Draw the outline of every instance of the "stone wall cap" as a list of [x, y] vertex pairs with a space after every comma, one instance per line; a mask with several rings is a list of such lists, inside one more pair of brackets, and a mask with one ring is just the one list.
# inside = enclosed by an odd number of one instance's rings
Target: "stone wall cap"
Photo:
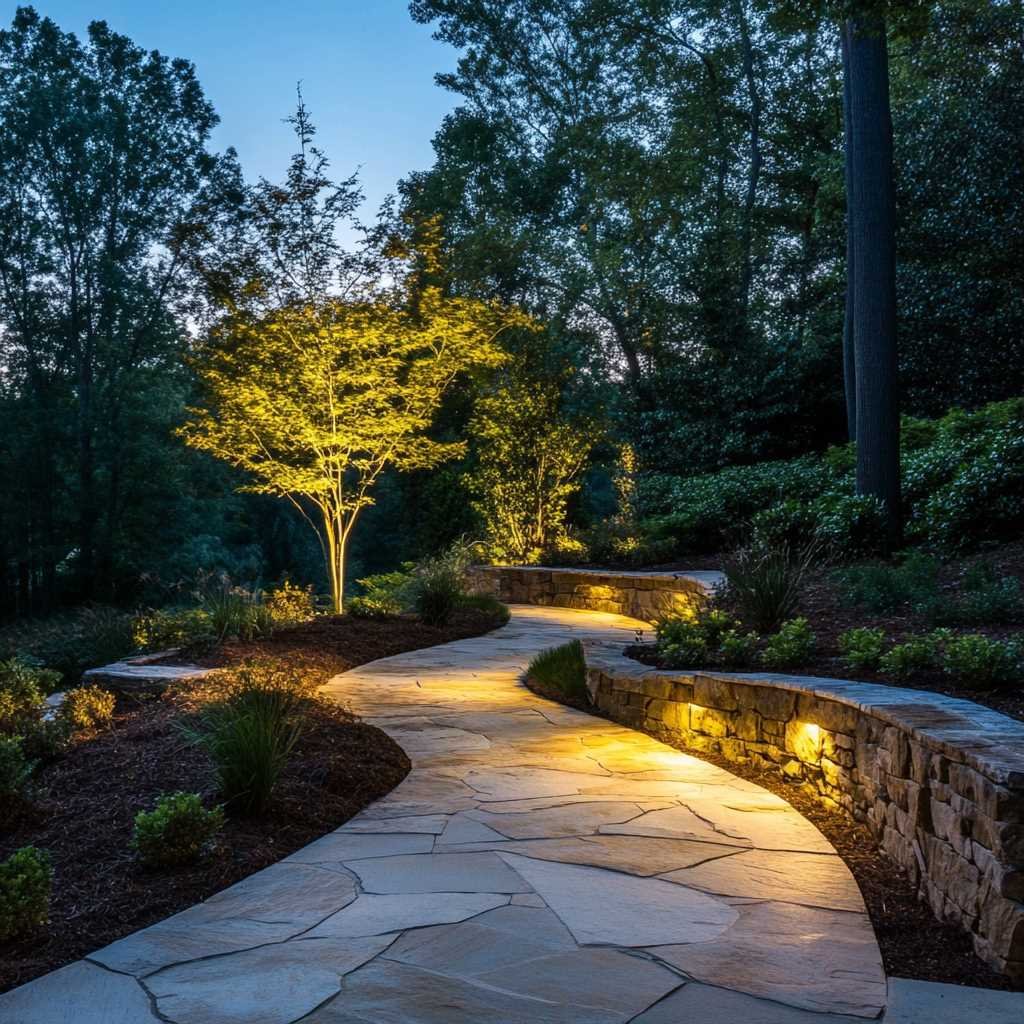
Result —
[[563, 576], [571, 575], [586, 577], [598, 577], [609, 582], [618, 580], [627, 583], [631, 580], [685, 580], [695, 582], [710, 591], [724, 580], [724, 574], [718, 571], [708, 570], [623, 570], [588, 568], [542, 566], [538, 565], [482, 565], [474, 568], [486, 571], [511, 571], [519, 573], [542, 573]]

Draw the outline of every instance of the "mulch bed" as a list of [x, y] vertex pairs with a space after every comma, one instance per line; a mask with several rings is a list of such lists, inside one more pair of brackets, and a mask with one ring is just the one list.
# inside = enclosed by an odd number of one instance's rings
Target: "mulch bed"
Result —
[[[906, 680], [895, 680], [877, 672], [848, 669], [840, 658], [838, 635], [854, 627], [882, 627], [891, 643], [901, 643], [911, 635], [929, 633], [934, 627], [907, 607], [893, 614], [881, 614], [843, 604], [834, 577], [834, 569], [824, 568], [812, 573], [804, 587], [798, 612], [807, 618], [816, 638], [817, 650], [812, 660], [794, 671], [800, 674], [831, 678], [856, 680], [937, 692], [983, 704], [1011, 717], [1024, 721], [1024, 688], [989, 690], [974, 689], [955, 684], [939, 671], [922, 672]], [[1002, 576], [1015, 576], [1024, 581], [1024, 542], [1016, 542], [943, 566], [940, 575], [942, 593], [952, 596], [958, 592], [964, 574], [975, 562], [986, 561]], [[1007, 639], [1022, 635], [1023, 622], [1017, 625], [956, 627], [956, 632], [983, 634], [992, 638]], [[646, 664], [657, 665], [657, 657], [652, 644], [631, 648], [627, 653]], [[658, 569], [709, 568], [715, 561], [721, 567], [726, 556], [700, 556], [700, 564], [659, 566]], [[759, 670], [755, 665], [749, 671]]]
[[[776, 774], [748, 765], [736, 763], [718, 755], [679, 746], [681, 750], [781, 796], [821, 831], [848, 866], [860, 889], [877, 938], [886, 973], [891, 976], [1003, 990], [1024, 989], [990, 968], [974, 954], [970, 937], [961, 929], [938, 921], [899, 867], [879, 850], [868, 828], [845, 815], [828, 810], [810, 794]], [[601, 710], [570, 698], [525, 676], [524, 683], [542, 697], [589, 712], [597, 717], [608, 718]]]
[[[0, 860], [24, 844], [50, 851], [55, 869], [50, 925], [40, 935], [0, 946], [0, 991], [22, 984], [136, 930], [189, 907], [333, 830], [398, 784], [411, 768], [405, 753], [379, 729], [362, 723], [333, 702], [317, 702], [299, 743], [278, 784], [267, 812], [258, 818], [229, 817], [214, 851], [195, 866], [174, 870], [143, 869], [129, 846], [135, 814], [151, 808], [159, 795], [179, 790], [200, 792], [208, 806], [218, 801], [213, 766], [204, 751], [184, 741], [177, 725], [193, 710], [188, 688], [147, 699], [121, 698], [112, 727], [78, 739], [66, 754], [40, 772], [37, 800], [0, 826]], [[290, 665], [299, 661], [326, 677], [377, 658], [486, 632], [499, 624], [492, 615], [465, 609], [445, 628], [427, 627], [405, 616], [379, 620], [325, 618], [254, 643], [230, 643], [204, 659], [207, 664], [227, 665], [249, 658], [287, 658]]]

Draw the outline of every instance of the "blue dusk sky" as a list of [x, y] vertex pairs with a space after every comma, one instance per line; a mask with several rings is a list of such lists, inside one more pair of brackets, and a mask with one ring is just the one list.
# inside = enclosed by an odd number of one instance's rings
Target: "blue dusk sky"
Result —
[[[430, 27], [413, 23], [403, 0], [178, 0], [162, 3], [145, 0], [39, 0], [31, 5], [66, 30], [83, 36], [89, 21], [102, 20], [144, 48], [193, 61], [202, 87], [222, 120], [211, 141], [216, 150], [235, 146], [247, 178], [282, 178], [295, 143], [289, 126], [281, 122], [294, 110], [296, 84], [301, 80], [304, 97], [318, 130], [318, 142], [331, 159], [333, 177], [342, 178], [358, 168], [367, 203], [362, 212], [367, 217], [406, 173], [432, 165], [431, 138], [458, 98], [433, 84], [434, 73], [454, 69], [457, 51], [432, 39]], [[18, 4], [9, 4], [4, 21], [8, 24]]]

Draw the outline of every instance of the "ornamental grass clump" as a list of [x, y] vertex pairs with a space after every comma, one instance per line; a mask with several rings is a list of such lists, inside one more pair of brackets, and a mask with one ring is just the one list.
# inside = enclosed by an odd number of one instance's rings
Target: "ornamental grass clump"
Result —
[[583, 646], [579, 640], [574, 640], [566, 644], [546, 650], [535, 656], [528, 666], [526, 675], [548, 689], [561, 693], [570, 698], [589, 701], [589, 692], [586, 685], [586, 667]]
[[724, 563], [725, 582], [720, 595], [721, 602], [733, 609], [744, 622], [763, 633], [775, 629], [794, 614], [807, 576], [819, 558], [820, 548], [815, 542], [794, 549], [785, 544], [767, 545], [755, 541], [735, 551]]
[[200, 797], [197, 793], [176, 792], [159, 798], [153, 810], [140, 812], [134, 819], [132, 846], [138, 853], [141, 860], [147, 867], [175, 867], [195, 863], [208, 848], [224, 824], [224, 812], [219, 806], [209, 810], [204, 808]]
[[48, 922], [52, 885], [52, 864], [48, 853], [30, 845], [17, 850], [0, 864], [0, 941], [7, 941], [36, 931]]
[[199, 711], [197, 723], [183, 728], [186, 736], [209, 753], [215, 764], [221, 793], [229, 810], [242, 815], [256, 815], [266, 809], [277, 781], [302, 734], [316, 684], [315, 678], [301, 668], [288, 668], [273, 662], [251, 662], [219, 674], [215, 684], [217, 695]]

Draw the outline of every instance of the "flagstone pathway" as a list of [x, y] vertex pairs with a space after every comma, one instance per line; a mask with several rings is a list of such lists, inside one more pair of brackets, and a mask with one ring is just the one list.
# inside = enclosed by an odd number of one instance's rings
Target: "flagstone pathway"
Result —
[[181, 914], [116, 942], [83, 960], [0, 997], [0, 1021], [12, 1024], [292, 1024], [670, 1024], [736, 1020], [767, 1024], [875, 1018], [885, 1009], [886, 982], [874, 936], [853, 877], [822, 835], [783, 800], [710, 764], [598, 718], [542, 700], [523, 687], [517, 677], [534, 653], [573, 638], [620, 647], [631, 639], [635, 621], [607, 614], [517, 605], [510, 624], [496, 633], [377, 661], [333, 679], [326, 691], [390, 734], [408, 752], [414, 767], [402, 785], [332, 834]]

